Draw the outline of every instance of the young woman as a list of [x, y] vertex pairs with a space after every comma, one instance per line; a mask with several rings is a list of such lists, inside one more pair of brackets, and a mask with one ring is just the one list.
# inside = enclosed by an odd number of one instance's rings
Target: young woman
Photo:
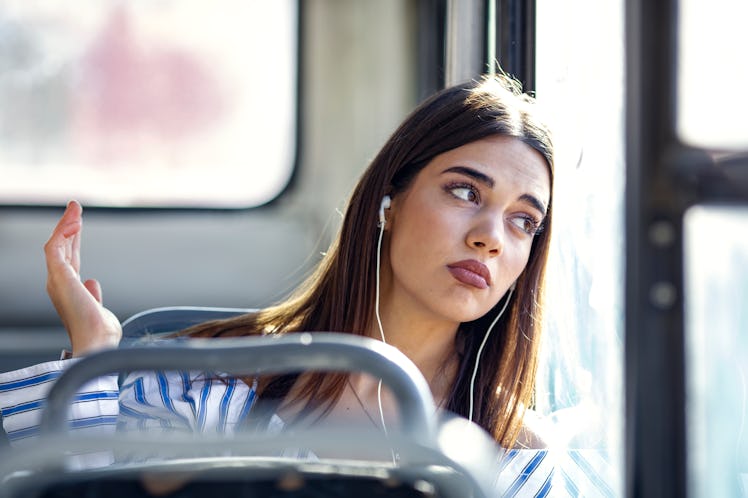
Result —
[[[473, 419], [506, 448], [540, 444], [524, 422], [527, 407], [531, 406], [539, 340], [543, 282], [550, 239], [553, 172], [553, 152], [549, 132], [537, 118], [533, 101], [509, 78], [496, 75], [443, 90], [420, 105], [393, 134], [364, 173], [350, 199], [340, 233], [314, 274], [286, 301], [257, 313], [200, 325], [180, 333], [187, 336], [218, 337], [292, 333], [298, 331], [337, 331], [382, 339], [404, 352], [423, 372], [439, 407]], [[82, 221], [80, 204], [71, 202], [45, 247], [48, 270], [47, 290], [69, 334], [74, 356], [117, 346], [122, 332], [116, 317], [101, 305], [101, 290], [96, 280], [80, 281], [79, 256]], [[323, 423], [357, 412], [378, 425], [378, 381], [363, 375], [312, 373], [261, 379], [258, 384], [240, 383], [228, 418], [238, 424], [251, 414], [251, 399], [279, 399], [277, 414], [284, 422], [307, 420]], [[23, 390], [3, 390], [3, 386], [38, 374], [26, 370], [0, 375], [0, 407], [10, 439], [33, 432], [33, 414], [8, 409], [22, 404]], [[159, 381], [142, 381], [103, 389], [102, 403], [114, 403], [111, 416], [155, 415], [137, 403], [135, 392], [159, 391]], [[227, 420], [208, 411], [200, 427]], [[161, 379], [186, 389], [191, 379]], [[64, 369], [64, 361], [45, 364], [48, 372]], [[197, 412], [213, 403], [207, 396]], [[7, 426], [16, 417], [19, 427]], [[381, 405], [390, 406], [386, 393]], [[474, 386], [470, 383], [477, 363]], [[39, 397], [44, 389], [27, 398]]]

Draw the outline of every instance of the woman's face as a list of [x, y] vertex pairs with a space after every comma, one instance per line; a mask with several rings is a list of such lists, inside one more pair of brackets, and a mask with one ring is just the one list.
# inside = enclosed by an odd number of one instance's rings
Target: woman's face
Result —
[[437, 156], [420, 171], [406, 190], [394, 196], [391, 207], [386, 213], [389, 244], [385, 265], [389, 263], [390, 273], [383, 272], [383, 303], [401, 312], [414, 313], [424, 319], [458, 322], [472, 321], [487, 313], [500, 299], [525, 268], [528, 260], [534, 235], [542, 227], [550, 197], [550, 177], [547, 164], [542, 155], [518, 139], [504, 136], [493, 136], [454, 149]]

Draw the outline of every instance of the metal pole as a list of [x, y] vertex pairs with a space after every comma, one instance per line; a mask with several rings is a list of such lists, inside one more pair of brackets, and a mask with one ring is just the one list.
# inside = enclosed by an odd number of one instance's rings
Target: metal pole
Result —
[[447, 5], [446, 28], [446, 59], [445, 82], [446, 86], [457, 84], [478, 76], [486, 71], [485, 62], [485, 33], [486, 29], [485, 16], [485, 2], [481, 0], [449, 0]]

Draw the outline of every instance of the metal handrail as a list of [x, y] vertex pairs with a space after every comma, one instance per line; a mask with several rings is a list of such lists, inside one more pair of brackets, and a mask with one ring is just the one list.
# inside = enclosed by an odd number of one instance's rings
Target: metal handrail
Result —
[[78, 388], [90, 379], [111, 373], [141, 370], [204, 370], [247, 375], [272, 374], [305, 370], [356, 372], [364, 372], [379, 378], [390, 388], [396, 399], [402, 422], [402, 428], [415, 442], [430, 447], [436, 447], [436, 407], [428, 385], [418, 368], [401, 352], [394, 347], [373, 339], [349, 334], [322, 332], [310, 333], [306, 332], [274, 336], [216, 339], [193, 339], [159, 345], [102, 351], [83, 358], [71, 366], [60, 376], [47, 396], [47, 404], [42, 414], [40, 429], [41, 435], [52, 435], [64, 432], [68, 407]]

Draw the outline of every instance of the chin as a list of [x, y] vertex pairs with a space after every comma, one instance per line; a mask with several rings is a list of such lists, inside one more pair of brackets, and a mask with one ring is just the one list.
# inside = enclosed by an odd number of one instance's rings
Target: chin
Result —
[[462, 323], [471, 322], [482, 317], [491, 311], [491, 308], [483, 309], [485, 308], [476, 309], [476, 307], [468, 305], [458, 306], [453, 305], [450, 311], [448, 318], [456, 322]]
[[459, 289], [458, 293], [454, 291], [442, 296], [437, 300], [429, 302], [423, 301], [429, 309], [445, 319], [455, 323], [462, 323], [471, 322], [478, 319], [491, 312], [496, 303], [486, 303], [487, 299], [481, 299], [472, 292], [467, 292], [463, 289]]

